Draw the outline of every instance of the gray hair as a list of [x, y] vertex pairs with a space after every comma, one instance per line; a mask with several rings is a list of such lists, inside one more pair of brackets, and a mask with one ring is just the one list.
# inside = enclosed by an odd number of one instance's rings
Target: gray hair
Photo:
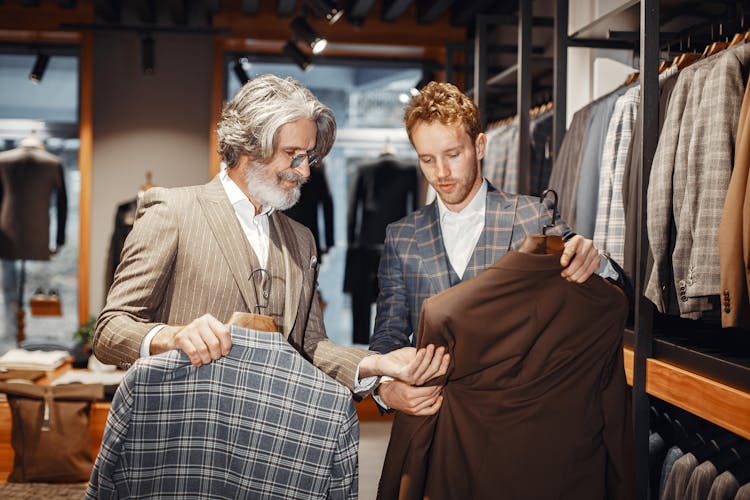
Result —
[[224, 107], [217, 127], [218, 141], [218, 152], [225, 164], [229, 167], [234, 166], [241, 155], [246, 154], [261, 162], [265, 162], [273, 156], [277, 143], [277, 133], [281, 126], [299, 119], [307, 119], [315, 121], [317, 126], [317, 133], [315, 150], [322, 157], [328, 154], [334, 142], [336, 131], [336, 123], [332, 111], [315, 97], [310, 90], [291, 77], [282, 78], [269, 74], [262, 74], [248, 81]]

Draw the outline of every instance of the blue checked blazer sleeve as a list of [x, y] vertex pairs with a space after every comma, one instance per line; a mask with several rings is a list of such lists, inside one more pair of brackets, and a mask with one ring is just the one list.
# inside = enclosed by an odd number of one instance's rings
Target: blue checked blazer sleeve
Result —
[[404, 347], [412, 345], [411, 335], [416, 325], [412, 325], [410, 303], [418, 297], [410, 296], [407, 281], [411, 281], [413, 286], [424, 289], [423, 298], [429, 297], [430, 283], [423, 283], [421, 287], [419, 281], [424, 280], [406, 260], [410, 258], [414, 260], [415, 245], [413, 239], [413, 226], [406, 221], [401, 221], [387, 226], [385, 243], [378, 270], [379, 293], [374, 333], [371, 340], [370, 349], [378, 352], [385, 353]]

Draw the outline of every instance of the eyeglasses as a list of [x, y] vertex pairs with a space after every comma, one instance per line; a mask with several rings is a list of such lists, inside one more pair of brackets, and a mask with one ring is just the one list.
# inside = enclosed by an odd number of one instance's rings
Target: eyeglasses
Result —
[[296, 168], [301, 165], [305, 158], [308, 160], [308, 167], [312, 168], [318, 165], [320, 161], [320, 156], [313, 151], [309, 151], [305, 154], [302, 154], [293, 156], [290, 164], [290, 168]]

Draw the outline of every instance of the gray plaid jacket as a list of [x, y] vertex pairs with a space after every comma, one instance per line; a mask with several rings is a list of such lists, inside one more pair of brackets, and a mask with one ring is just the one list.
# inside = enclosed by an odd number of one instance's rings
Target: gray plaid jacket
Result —
[[[425, 299], [450, 287], [450, 269], [442, 238], [437, 203], [433, 203], [388, 226], [384, 248], [379, 267], [379, 292], [374, 332], [371, 340], [370, 349], [383, 353], [414, 344], [415, 340], [412, 335], [416, 330], [422, 305]], [[538, 197], [515, 195], [499, 191], [489, 184], [485, 214], [485, 226], [463, 276], [464, 280], [475, 276], [493, 264], [509, 251], [517, 249], [526, 235], [541, 234], [543, 225], [551, 223], [551, 201], [549, 196], [542, 207]], [[555, 227], [549, 230], [547, 234], [561, 234], [565, 240], [573, 234], [558, 215]]]
[[308, 362], [278, 333], [262, 332], [231, 326], [233, 346], [229, 355], [202, 367], [193, 367], [183, 352], [176, 350], [138, 360], [129, 371], [117, 391], [108, 417], [101, 449], [95, 464], [87, 491], [87, 498], [223, 498], [227, 499], [250, 498], [357, 498], [358, 478], [357, 451], [359, 432], [357, 417], [350, 392]]
[[700, 317], [701, 312], [711, 308], [706, 296], [720, 294], [720, 270], [718, 250], [718, 232], [731, 172], [740, 110], [750, 63], [750, 45], [740, 44], [687, 68], [680, 73], [669, 106], [652, 167], [647, 199], [648, 233], [654, 264], [645, 294], [661, 311], [692, 318]]

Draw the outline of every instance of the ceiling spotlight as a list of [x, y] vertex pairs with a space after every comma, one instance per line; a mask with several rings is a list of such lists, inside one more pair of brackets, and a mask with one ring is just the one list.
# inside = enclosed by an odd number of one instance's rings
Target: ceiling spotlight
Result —
[[319, 54], [324, 50], [327, 44], [327, 40], [319, 36], [307, 22], [304, 18], [300, 17], [294, 19], [290, 25], [290, 27], [296, 36], [307, 44], [311, 49], [314, 54]]
[[315, 11], [324, 18], [329, 25], [333, 24], [343, 15], [344, 11], [338, 7], [337, 2], [330, 0], [308, 0], [308, 2]]
[[304, 72], [310, 67], [312, 63], [311, 59], [298, 48], [296, 44], [292, 41], [288, 41], [283, 48], [283, 53], [288, 57], [294, 61]]
[[243, 59], [239, 58], [235, 58], [233, 65], [233, 71], [240, 83], [240, 85], [244, 85], [250, 79], [244, 67]]
[[154, 40], [151, 34], [143, 34], [141, 37], [141, 59], [142, 73], [145, 75], [153, 75], [155, 70], [155, 53]]
[[37, 84], [40, 83], [44, 75], [47, 66], [49, 61], [49, 56], [45, 54], [39, 53], [37, 56], [31, 71], [29, 75], [29, 78], [32, 82]]

